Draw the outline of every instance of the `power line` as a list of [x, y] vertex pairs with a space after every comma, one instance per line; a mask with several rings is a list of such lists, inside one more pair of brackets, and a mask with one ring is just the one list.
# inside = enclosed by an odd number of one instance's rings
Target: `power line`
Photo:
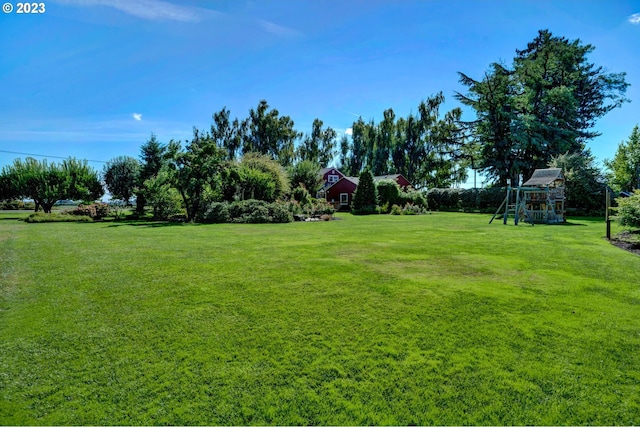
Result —
[[[69, 158], [69, 157], [56, 156], [52, 155], [36, 154], [30, 153], [19, 152], [4, 150], [0, 150], [0, 152], [5, 153], [24, 155], [30, 156], [41, 157], [50, 158], [65, 159], [65, 160]], [[106, 163], [108, 162], [104, 161], [98, 160], [80, 159], [81, 160], [86, 160], [87, 162]]]

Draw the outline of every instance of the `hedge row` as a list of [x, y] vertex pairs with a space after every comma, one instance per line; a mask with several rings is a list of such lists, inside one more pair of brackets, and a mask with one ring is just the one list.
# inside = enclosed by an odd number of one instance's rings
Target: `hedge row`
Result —
[[0, 201], [0, 210], [32, 210], [35, 208], [35, 204], [32, 202], [26, 202], [19, 200], [9, 200], [7, 201]]
[[469, 189], [430, 189], [427, 193], [427, 197], [428, 205], [431, 210], [450, 211], [479, 212], [490, 213], [494, 212], [500, 205], [504, 199], [506, 194], [506, 188], [498, 187], [493, 187], [489, 188]]
[[41, 212], [37, 212], [30, 215], [25, 219], [25, 222], [30, 223], [37, 223], [60, 222], [92, 222], [93, 220], [90, 216], [84, 215], [72, 215], [64, 213], [52, 213], [50, 214]]
[[287, 223], [293, 221], [290, 204], [278, 202], [270, 203], [260, 200], [243, 200], [245, 201], [227, 202], [213, 202], [209, 204], [198, 221], [207, 223]]

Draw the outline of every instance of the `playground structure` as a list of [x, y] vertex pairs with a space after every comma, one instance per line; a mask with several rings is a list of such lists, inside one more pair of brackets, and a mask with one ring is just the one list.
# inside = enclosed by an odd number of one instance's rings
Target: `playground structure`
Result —
[[513, 216], [515, 226], [522, 220], [531, 224], [538, 223], [554, 224], [566, 222], [564, 177], [560, 168], [550, 168], [548, 169], [536, 169], [530, 179], [517, 188], [508, 187], [506, 197], [490, 221], [490, 224], [501, 212], [503, 216], [503, 223], [507, 224], [509, 216]]

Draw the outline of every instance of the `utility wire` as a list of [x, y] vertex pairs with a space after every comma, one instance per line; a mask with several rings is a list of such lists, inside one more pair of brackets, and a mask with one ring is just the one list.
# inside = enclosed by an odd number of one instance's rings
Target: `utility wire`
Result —
[[[4, 150], [0, 150], [0, 152], [5, 153], [24, 155], [31, 156], [50, 158], [64, 159], [68, 159], [69, 157], [56, 156], [52, 155], [35, 154], [29, 153], [19, 152]], [[81, 160], [86, 160], [87, 162], [106, 163], [108, 162], [104, 161], [98, 160], [80, 159]]]

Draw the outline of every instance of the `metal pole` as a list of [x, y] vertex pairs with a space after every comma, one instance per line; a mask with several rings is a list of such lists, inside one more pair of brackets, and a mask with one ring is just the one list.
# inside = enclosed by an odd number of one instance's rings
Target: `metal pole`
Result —
[[609, 212], [610, 210], [611, 203], [610, 190], [608, 186], [606, 186], [606, 237], [609, 241], [611, 238], [611, 221]]

